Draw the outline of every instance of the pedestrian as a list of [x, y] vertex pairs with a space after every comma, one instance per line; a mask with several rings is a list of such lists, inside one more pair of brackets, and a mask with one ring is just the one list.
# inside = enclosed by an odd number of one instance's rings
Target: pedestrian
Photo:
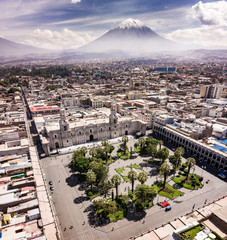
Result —
[[207, 202], [207, 198], [204, 203], [205, 206]]
[[112, 229], [113, 232], [114, 228], [114, 226]]
[[195, 207], [195, 203], [192, 208], [193, 211]]
[[60, 184], [60, 179], [59, 182]]
[[66, 228], [64, 228], [64, 231], [66, 231]]

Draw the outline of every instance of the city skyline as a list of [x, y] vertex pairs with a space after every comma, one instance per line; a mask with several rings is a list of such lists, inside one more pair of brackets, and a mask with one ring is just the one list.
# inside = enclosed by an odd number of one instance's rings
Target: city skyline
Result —
[[0, 28], [0, 36], [13, 41], [44, 48], [55, 49], [75, 49], [99, 37], [128, 18], [140, 19], [147, 26], [162, 36], [173, 41], [189, 44], [195, 48], [227, 48], [226, 37], [227, 39], [227, 18], [224, 13], [227, 11], [227, 1], [208, 1], [204, 2], [191, 0], [187, 1], [149, 1], [145, 0], [141, 1], [136, 0], [130, 1], [115, 1], [75, 0], [64, 0], [56, 2], [52, 0], [35, 2], [22, 0], [18, 2], [2, 0], [0, 4], [0, 18], [2, 25]]

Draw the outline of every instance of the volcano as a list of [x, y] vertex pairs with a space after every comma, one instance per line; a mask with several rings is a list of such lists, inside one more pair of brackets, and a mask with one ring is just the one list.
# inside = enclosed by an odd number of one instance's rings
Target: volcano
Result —
[[109, 31], [103, 35], [99, 38], [91, 42], [86, 45], [79, 48], [78, 50], [82, 52], [99, 53], [103, 53], [114, 52], [118, 51], [127, 53], [136, 54], [164, 51], [171, 51], [177, 49], [177, 44], [166, 39], [162, 37], [153, 31], [142, 22], [137, 19], [137, 20], [129, 18], [121, 23], [115, 28]]

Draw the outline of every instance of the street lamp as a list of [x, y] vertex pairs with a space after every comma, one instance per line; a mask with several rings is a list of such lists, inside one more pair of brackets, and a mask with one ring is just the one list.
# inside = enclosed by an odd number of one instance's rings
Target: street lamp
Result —
[[206, 166], [202, 166], [202, 178], [203, 176], [203, 172], [205, 168], [206, 170]]

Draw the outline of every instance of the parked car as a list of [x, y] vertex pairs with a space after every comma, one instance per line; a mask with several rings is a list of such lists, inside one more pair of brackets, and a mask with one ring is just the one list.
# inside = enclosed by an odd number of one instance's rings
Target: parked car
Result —
[[52, 191], [54, 191], [54, 186], [52, 184], [50, 187], [51, 192]]
[[172, 205], [170, 205], [166, 207], [165, 210], [166, 211], [170, 211], [172, 207], [170, 206]]
[[53, 181], [51, 179], [49, 182], [49, 185], [53, 185]]
[[222, 172], [222, 168], [219, 168], [219, 172]]
[[218, 176], [223, 179], [226, 179], [226, 175], [223, 173], [219, 173]]

